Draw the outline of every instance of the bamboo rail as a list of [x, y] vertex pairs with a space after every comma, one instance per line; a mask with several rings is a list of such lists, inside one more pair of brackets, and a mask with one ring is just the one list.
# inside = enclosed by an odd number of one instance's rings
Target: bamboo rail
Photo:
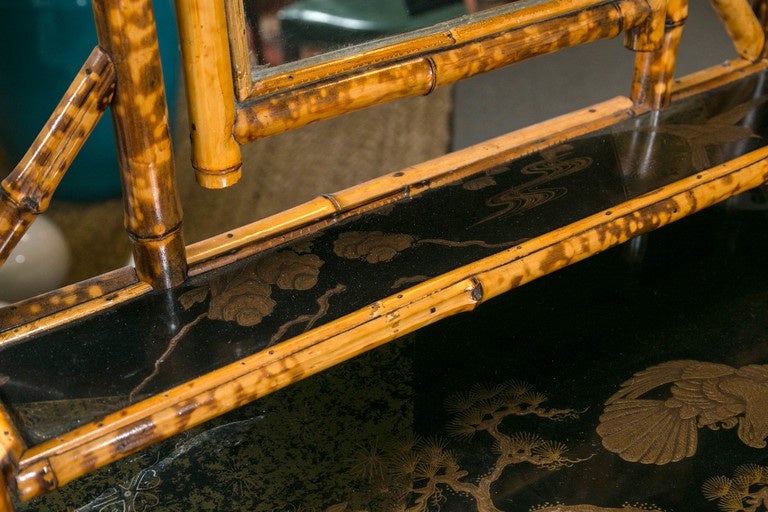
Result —
[[42, 130], [20, 162], [0, 185], [0, 257], [1, 266], [17, 243], [37, 216], [47, 210], [52, 196], [70, 164], [99, 120], [110, 101], [114, 91], [115, 79], [114, 67], [107, 54], [97, 47], [92, 52], [77, 74]]
[[[275, 244], [322, 229], [364, 209], [377, 207], [380, 201], [416, 195], [448, 181], [455, 180], [511, 158], [532, 153], [545, 147], [616, 123], [630, 116], [631, 101], [620, 97], [488, 141], [482, 144], [446, 155], [399, 172], [395, 172], [329, 196], [323, 196], [292, 209], [189, 246], [187, 252], [191, 275], [196, 275]], [[138, 281], [132, 269], [122, 269], [111, 273], [34, 298], [0, 310], [0, 346], [16, 343], [35, 335], [142, 295], [152, 290], [149, 286]]]
[[232, 139], [232, 128], [235, 117], [235, 99], [224, 0], [175, 0], [188, 101], [190, 129], [193, 150], [192, 161], [198, 183], [207, 188], [221, 188], [235, 184], [240, 179], [242, 162], [239, 145]]
[[182, 217], [176, 185], [167, 109], [156, 29], [151, 0], [128, 0], [120, 2], [105, 0], [93, 0], [93, 6], [99, 43], [111, 57], [115, 66], [117, 85], [111, 108], [116, 134], [124, 196], [125, 224], [132, 241], [137, 274], [141, 280], [156, 288], [168, 288], [182, 283], [186, 276], [185, 250], [181, 228]]
[[[332, 82], [316, 80], [321, 74], [288, 74], [292, 82], [307, 82], [273, 94], [251, 98], [238, 106], [234, 130], [235, 139], [242, 144], [341, 114], [402, 97], [428, 94], [437, 87], [533, 57], [604, 38], [610, 38], [644, 23], [653, 12], [646, 1], [619, 0], [615, 1], [580, 0], [576, 1], [540, 2], [509, 11], [506, 15], [450, 27], [439, 33], [426, 36], [378, 52], [374, 51], [357, 59], [333, 61], [326, 64], [327, 70], [342, 69], [353, 66], [359, 71], [340, 74]], [[278, 77], [263, 87], [268, 90], [283, 82], [284, 78]], [[420, 48], [419, 53], [407, 58], [401, 54], [414, 54], [413, 48]], [[375, 58], [368, 67], [360, 65]]]
[[84, 474], [210, 419], [448, 316], [473, 309], [484, 301], [642, 234], [661, 227], [768, 181], [768, 148], [762, 148], [731, 161], [659, 189], [546, 234], [432, 279], [294, 338], [119, 411], [26, 451], [20, 462], [16, 482], [20, 499], [27, 500], [51, 490], [50, 484], [62, 485]]

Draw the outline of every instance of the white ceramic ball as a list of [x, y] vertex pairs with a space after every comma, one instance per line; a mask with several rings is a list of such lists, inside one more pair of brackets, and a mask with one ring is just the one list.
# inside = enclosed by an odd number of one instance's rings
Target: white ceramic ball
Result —
[[14, 302], [40, 294], [57, 288], [64, 284], [70, 265], [70, 253], [68, 245], [60, 229], [44, 216], [39, 216], [30, 227], [0, 269], [0, 301]]

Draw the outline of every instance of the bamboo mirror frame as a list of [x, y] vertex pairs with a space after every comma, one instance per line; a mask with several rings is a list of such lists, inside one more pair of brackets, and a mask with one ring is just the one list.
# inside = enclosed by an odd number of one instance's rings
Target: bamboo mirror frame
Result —
[[[206, 53], [185, 58], [185, 76], [194, 78], [188, 83], [194, 152], [193, 158], [199, 183], [209, 189], [233, 185], [240, 177], [239, 145], [345, 113], [403, 97], [428, 94], [436, 88], [516, 62], [569, 47], [626, 33], [628, 47], [636, 51], [646, 51], [660, 44], [663, 15], [648, 2], [591, 0], [551, 1], [525, 0], [489, 9], [418, 31], [336, 51], [323, 56], [275, 68], [273, 73], [253, 77], [249, 62], [242, 0], [230, 0], [204, 3], [179, 0], [178, 5], [182, 51], [194, 52], [195, 48], [206, 47]], [[223, 100], [211, 101], [210, 90], [224, 90]], [[203, 73], [218, 62], [217, 75]], [[222, 121], [219, 126], [211, 126], [211, 114]], [[224, 67], [231, 54], [230, 70]], [[233, 128], [229, 137], [229, 123]]]
[[[4, 182], [0, 229], [4, 234], [1, 250], [19, 238], [34, 216], [44, 211], [62, 171], [107, 105], [112, 104], [122, 158], [127, 223], [138, 265], [13, 306], [1, 319], [0, 347], [28, 340], [41, 332], [91, 316], [152, 292], [173, 288], [194, 277], [363, 214], [504, 163], [665, 106], [671, 98], [675, 52], [687, 11], [686, 0], [524, 0], [421, 31], [304, 63], [253, 81], [244, 60], [242, 0], [176, 0], [189, 108], [194, 163], [200, 184], [214, 189], [234, 184], [241, 176], [240, 145], [316, 121], [405, 96], [429, 94], [435, 88], [518, 61], [595, 40], [626, 34], [626, 46], [637, 52], [631, 94], [505, 136], [485, 145], [394, 173], [187, 247], [180, 234], [181, 215], [174, 183], [164, 93], [157, 81], [159, 61], [153, 49], [153, 23], [132, 15], [152, 9], [150, 0], [134, 0], [128, 13], [109, 0], [94, 0], [100, 43], [74, 81], [52, 121], [11, 179]], [[707, 169], [574, 222], [425, 281], [292, 338], [121, 409], [84, 426], [28, 449], [1, 405], [0, 484], [11, 483], [22, 501], [47, 492], [99, 467], [444, 317], [475, 308], [482, 301], [766, 182], [768, 149], [763, 147], [719, 166]], [[741, 76], [765, 70], [765, 29], [746, 0], [713, 0], [741, 57], [723, 68], [705, 70], [676, 84], [678, 98], [733, 81]], [[0, 510], [12, 510], [9, 499], [0, 499]]]

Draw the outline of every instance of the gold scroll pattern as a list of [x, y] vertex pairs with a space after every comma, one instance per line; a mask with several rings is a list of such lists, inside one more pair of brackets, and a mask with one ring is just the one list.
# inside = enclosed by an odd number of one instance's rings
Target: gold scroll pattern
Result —
[[[549, 183], [589, 168], [592, 164], [594, 159], [584, 156], [571, 156], [574, 147], [567, 144], [540, 151], [542, 159], [531, 163], [522, 168], [519, 172], [524, 175], [535, 175], [533, 179], [498, 193], [486, 200], [486, 206], [497, 211], [474, 224], [478, 225], [492, 220], [522, 213], [564, 196], [568, 191], [566, 187], [553, 186]], [[471, 190], [478, 190], [494, 184], [495, 180], [490, 176], [473, 180], [464, 185]]]
[[[755, 448], [765, 448], [768, 435], [768, 365], [748, 365], [737, 369], [727, 365], [689, 360], [678, 360], [660, 364], [641, 371], [622, 384], [621, 389], [607, 400], [597, 430], [604, 447], [627, 461], [661, 465], [679, 461], [696, 454], [699, 428], [715, 430], [736, 428], [738, 437], [745, 445]], [[665, 393], [663, 398], [654, 398], [661, 392]]]

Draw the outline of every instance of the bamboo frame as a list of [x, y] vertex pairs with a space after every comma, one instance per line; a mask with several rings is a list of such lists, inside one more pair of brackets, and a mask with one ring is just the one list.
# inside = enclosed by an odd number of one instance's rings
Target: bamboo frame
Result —
[[186, 277], [186, 258], [181, 226], [181, 208], [175, 184], [174, 166], [156, 27], [153, 14], [151, 0], [132, 0], [118, 3], [105, 0], [94, 0], [93, 5], [100, 44], [112, 58], [116, 69], [117, 85], [111, 109], [117, 137], [118, 152], [123, 186], [126, 228], [132, 240], [137, 274], [141, 280], [156, 288], [168, 288], [182, 283]]
[[747, 0], [709, 0], [713, 7], [723, 21], [727, 30], [733, 41], [737, 52], [742, 58], [753, 61], [763, 57], [766, 40], [764, 28]]
[[241, 101], [247, 98], [252, 84], [250, 53], [248, 45], [246, 17], [243, 0], [225, 0], [226, 21], [231, 57], [233, 78], [237, 100]]
[[684, 25], [688, 15], [688, 0], [666, 0], [665, 12], [661, 47], [655, 50], [647, 52], [637, 52], [635, 60], [635, 70], [632, 86], [631, 95], [638, 111], [649, 110], [658, 110], [666, 106], [670, 101], [678, 48]]
[[[263, 101], [295, 99], [285, 110], [307, 116], [307, 122], [397, 96], [383, 78], [395, 78], [394, 83], [425, 94], [438, 86], [521, 59], [601, 37], [611, 37], [624, 29], [633, 31], [626, 41], [644, 52], [639, 56], [632, 99], [620, 98], [488, 142], [329, 196], [324, 196], [295, 209], [188, 248], [186, 257], [180, 232], [181, 216], [175, 192], [165, 103], [153, 21], [145, 22], [151, 0], [131, 0], [120, 9], [104, 0], [94, 0], [100, 41], [112, 58], [117, 85], [114, 106], [126, 191], [126, 222], [137, 247], [138, 276], [127, 270], [16, 305], [7, 316], [14, 326], [0, 334], [0, 344], [14, 342], [148, 292], [152, 287], [171, 287], [185, 279], [189, 260], [192, 274], [201, 273], [402, 198], [417, 195], [516, 156], [522, 156], [628, 118], [646, 108], [662, 108], [671, 96], [675, 49], [688, 8], [685, 0], [664, 2], [665, 30], [661, 38], [654, 2], [622, 0], [537, 3], [524, 12], [528, 25], [504, 16], [453, 28], [448, 45], [429, 56], [419, 55], [369, 66], [362, 73], [337, 75], [322, 87], [316, 82]], [[0, 405], [0, 511], [13, 509], [4, 487], [15, 487], [22, 501], [46, 493], [88, 472], [447, 316], [472, 309], [483, 301], [768, 181], [768, 148], [762, 148], [424, 282], [367, 307], [29, 449], [25, 449], [6, 412]], [[678, 98], [766, 68], [766, 62], [735, 61], [730, 68], [716, 67], [679, 82]], [[221, 28], [224, 1], [176, 0], [190, 10], [182, 15], [182, 29], [199, 16]], [[221, 72], [225, 46], [214, 33], [216, 68], [208, 68], [188, 50], [200, 51], [206, 30], [186, 35], [188, 69]], [[220, 139], [234, 140], [221, 121], [235, 109], [213, 101], [212, 123]], [[332, 100], [351, 94], [340, 106], [302, 111], [323, 88]], [[232, 75], [228, 69], [213, 80], [190, 86], [198, 93]], [[546, 33], [565, 21], [576, 26], [551, 37]], [[272, 118], [280, 131], [299, 125], [290, 120], [283, 122]], [[258, 100], [239, 108], [254, 113]], [[375, 90], [358, 98], [353, 94], [371, 87]], [[217, 177], [214, 184], [227, 184], [231, 177]], [[250, 141], [250, 131], [238, 138]], [[415, 78], [403, 74], [415, 70]]]
[[0, 402], [0, 512], [13, 512], [13, 506], [10, 496], [8, 486], [14, 479], [18, 466], [19, 461], [26, 448], [22, 438], [15, 426], [10, 415]]
[[484, 301], [626, 241], [633, 237], [661, 227], [768, 181], [768, 148], [763, 148], [726, 163], [682, 180], [519, 245], [432, 279], [337, 320], [143, 401], [28, 450], [22, 458], [16, 480], [20, 500], [27, 500], [51, 490], [40, 483], [45, 475], [60, 485], [154, 443], [185, 430], [445, 317], [471, 310]]
[[0, 186], [0, 265], [4, 262], [17, 243], [37, 216], [47, 210], [52, 196], [70, 164], [97, 123], [111, 100], [115, 84], [114, 68], [108, 55], [97, 46], [92, 52], [76, 76], [44, 127], [20, 162]]
[[187, 92], [193, 156], [192, 157], [198, 183], [207, 188], [223, 188], [234, 184], [240, 179], [242, 162], [239, 145], [231, 138], [235, 115], [235, 99], [224, 0], [176, 0], [176, 5]]
[[[394, 99], [428, 94], [436, 88], [526, 59], [604, 38], [610, 38], [645, 23], [653, 12], [647, 2], [630, 0], [607, 1], [601, 0], [540, 2], [520, 8], [508, 7], [501, 16], [446, 26], [441, 32], [418, 37], [355, 57], [343, 58], [325, 63], [322, 73], [312, 67], [260, 82], [257, 93], [238, 106], [234, 130], [235, 139], [242, 144], [318, 121]], [[332, 82], [321, 81], [321, 77], [334, 78]]]

